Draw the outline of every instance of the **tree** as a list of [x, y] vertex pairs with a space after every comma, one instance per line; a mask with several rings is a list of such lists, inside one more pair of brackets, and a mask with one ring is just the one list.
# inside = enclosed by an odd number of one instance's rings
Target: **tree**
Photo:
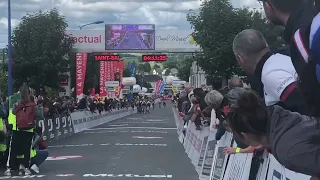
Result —
[[194, 29], [194, 36], [197, 43], [199, 44], [203, 51], [203, 54], [197, 56], [198, 63], [201, 68], [210, 76], [216, 78], [226, 78], [230, 77], [233, 73], [239, 73], [239, 69], [232, 51], [232, 43], [234, 38], [237, 33], [246, 28], [246, 24], [247, 18], [239, 13], [235, 10], [233, 8], [229, 1], [230, 0], [212, 0], [210, 1], [204, 1], [201, 6], [199, 14], [194, 13], [190, 12], [187, 16], [188, 21], [190, 22]]
[[185, 57], [184, 60], [179, 62], [178, 67], [178, 72], [177, 76], [182, 80], [187, 81], [189, 81], [190, 73], [190, 69], [192, 66], [192, 62], [195, 60], [191, 57]]
[[163, 69], [170, 68], [168, 69], [177, 68], [177, 59], [173, 57], [168, 57], [167, 62], [166, 60], [163, 64], [163, 68], [165, 68]]
[[41, 85], [54, 88], [59, 90], [59, 79], [61, 74], [69, 71], [70, 63], [68, 60], [68, 56], [71, 51], [73, 44], [73, 39], [65, 34], [68, 25], [64, 17], [60, 15], [56, 8], [45, 12], [40, 12], [32, 14], [28, 14], [22, 18], [22, 20], [14, 30], [12, 38], [13, 52], [13, 74], [15, 82], [15, 87], [19, 87], [23, 82], [27, 82], [32, 87], [39, 91]]
[[151, 71], [151, 66], [149, 62], [147, 62], [143, 64], [143, 71], [146, 73], [150, 73]]
[[278, 40], [278, 32], [280, 31], [273, 32], [275, 27], [267, 22], [258, 12], [254, 13], [245, 8], [239, 9], [233, 8], [229, 1], [230, 0], [211, 0], [209, 1], [204, 1], [201, 6], [198, 13], [191, 11], [188, 13], [187, 18], [194, 30], [194, 37], [196, 41], [200, 46], [203, 52], [202, 54], [197, 54], [195, 58], [196, 58], [199, 65], [208, 75], [208, 79], [226, 79], [235, 74], [242, 76], [244, 75], [242, 69], [238, 66], [232, 50], [232, 45], [235, 35], [245, 29], [252, 28], [261, 30], [268, 42], [272, 42], [271, 46], [277, 47], [283, 44]]
[[7, 95], [8, 93], [8, 78], [6, 72], [1, 70], [0, 73], [0, 90], [2, 95]]
[[129, 68], [125, 67], [123, 73], [123, 77], [130, 77], [131, 76], [131, 72], [130, 72]]
[[161, 68], [156, 68], [155, 70], [158, 75], [162, 75], [163, 69]]
[[140, 63], [140, 65], [139, 63], [136, 69], [136, 71], [140, 74], [144, 74], [145, 70], [144, 72], [144, 64]]
[[159, 65], [155, 63], [154, 65], [153, 63], [152, 72], [156, 72], [157, 74], [156, 70], [157, 68], [161, 68], [160, 65]]
[[168, 67], [165, 71], [164, 75], [167, 76], [171, 73], [171, 71]]

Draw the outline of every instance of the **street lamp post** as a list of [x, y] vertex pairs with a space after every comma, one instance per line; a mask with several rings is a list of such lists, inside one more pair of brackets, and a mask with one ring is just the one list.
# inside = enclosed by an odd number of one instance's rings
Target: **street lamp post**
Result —
[[97, 21], [90, 23], [80, 26], [79, 27], [80, 30], [82, 30], [82, 28], [90, 25], [97, 24], [101, 24], [105, 22], [103, 21]]
[[8, 0], [8, 96], [10, 96], [13, 94], [13, 90], [12, 73], [12, 51], [11, 34], [11, 0]]

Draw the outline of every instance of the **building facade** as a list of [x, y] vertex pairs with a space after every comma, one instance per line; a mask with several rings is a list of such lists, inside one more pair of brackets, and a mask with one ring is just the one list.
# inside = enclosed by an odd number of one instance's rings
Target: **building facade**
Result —
[[206, 73], [202, 70], [200, 66], [198, 66], [196, 61], [195, 60], [192, 64], [191, 69], [190, 67], [190, 72], [189, 83], [195, 88], [199, 88], [203, 85], [208, 85], [207, 79], [206, 77]]

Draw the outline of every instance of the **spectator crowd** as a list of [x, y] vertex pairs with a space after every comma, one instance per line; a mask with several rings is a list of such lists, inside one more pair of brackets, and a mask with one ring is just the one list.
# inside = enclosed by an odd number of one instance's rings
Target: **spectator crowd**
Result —
[[263, 152], [267, 151], [273, 155], [281, 165], [290, 170], [312, 176], [311, 180], [320, 179], [320, 131], [319, 127], [320, 99], [320, 85], [317, 79], [319, 68], [316, 64], [319, 51], [314, 51], [311, 47], [313, 41], [320, 41], [320, 38], [316, 39], [316, 31], [319, 26], [319, 2], [312, 0], [262, 0], [261, 3], [270, 22], [285, 26], [284, 37], [290, 48], [289, 55], [271, 51], [268, 44], [259, 30], [247, 29], [236, 35], [233, 42], [233, 51], [239, 65], [254, 81], [248, 89], [244, 88], [240, 78], [232, 78], [229, 82], [228, 87], [218, 90], [207, 92], [198, 87], [194, 89], [189, 84], [185, 84], [184, 91], [178, 95], [178, 106], [179, 114], [185, 122], [185, 128], [188, 123], [193, 123], [199, 131], [205, 126], [210, 126], [211, 131], [217, 132], [215, 137], [218, 141], [226, 131], [232, 132], [234, 140], [237, 144], [237, 148], [228, 147], [223, 150], [228, 154], [254, 152], [253, 161], [249, 179], [254, 179], [257, 173], [259, 161]]
[[0, 166], [6, 169], [4, 173], [7, 177], [13, 174], [24, 175], [30, 175], [33, 173], [39, 174], [40, 172], [39, 166], [46, 160], [49, 154], [47, 147], [47, 143], [44, 138], [42, 127], [40, 127], [35, 123], [37, 119], [52, 118], [61, 115], [68, 115], [75, 111], [82, 111], [87, 110], [93, 113], [100, 113], [104, 111], [109, 112], [116, 109], [127, 108], [130, 106], [129, 102], [125, 99], [105, 98], [85, 96], [77, 102], [71, 97], [66, 96], [62, 97], [51, 98], [46, 95], [47, 94], [35, 96], [33, 90], [26, 85], [22, 85], [18, 92], [8, 98], [4, 101], [0, 97]]

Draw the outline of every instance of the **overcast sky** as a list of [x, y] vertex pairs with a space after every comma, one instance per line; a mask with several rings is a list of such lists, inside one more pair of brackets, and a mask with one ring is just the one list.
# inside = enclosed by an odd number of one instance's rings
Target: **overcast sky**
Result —
[[[77, 29], [79, 25], [88, 23], [100, 20], [105, 22], [105, 24], [110, 23], [114, 23], [123, 24], [128, 23], [133, 24], [138, 23], [151, 24], [155, 24], [157, 28], [161, 28], [190, 29], [190, 25], [186, 20], [186, 13], [191, 9], [198, 9], [200, 5], [200, 0], [11, 0], [12, 12], [12, 23], [13, 27], [18, 24], [21, 17], [27, 13], [36, 12], [40, 10], [44, 11], [56, 7], [66, 18], [69, 24], [69, 29]], [[4, 48], [7, 43], [7, 0], [0, 0], [0, 48]], [[260, 8], [256, 0], [232, 0], [234, 6], [237, 7], [247, 6]], [[86, 29], [102, 29], [105, 27], [102, 25], [95, 25], [86, 27]]]

